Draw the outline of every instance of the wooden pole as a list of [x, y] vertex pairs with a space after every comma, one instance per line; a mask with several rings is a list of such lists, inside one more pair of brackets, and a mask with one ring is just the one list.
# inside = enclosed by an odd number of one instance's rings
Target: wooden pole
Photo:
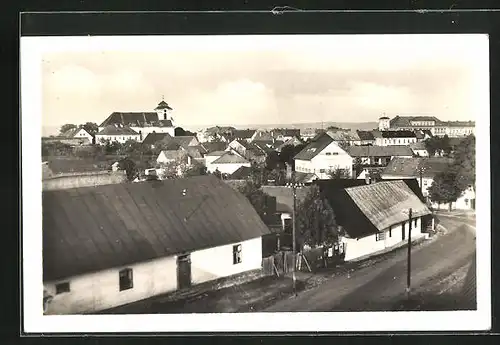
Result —
[[410, 297], [411, 277], [411, 243], [412, 243], [411, 239], [411, 235], [412, 223], [411, 225], [412, 219], [412, 210], [410, 207], [409, 212], [409, 223], [408, 244], [408, 254], [407, 275], [407, 286], [406, 290], [408, 298]]
[[296, 276], [295, 274], [297, 262], [296, 261], [296, 188], [295, 181], [292, 182], [293, 196], [293, 212], [292, 217], [293, 215], [292, 228], [292, 243], [294, 263], [292, 274], [293, 284], [293, 291], [295, 295], [296, 296], [297, 296], [296, 285]]

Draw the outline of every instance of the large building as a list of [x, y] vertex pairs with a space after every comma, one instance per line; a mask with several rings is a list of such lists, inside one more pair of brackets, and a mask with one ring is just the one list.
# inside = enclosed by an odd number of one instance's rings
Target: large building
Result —
[[99, 125], [99, 133], [96, 135], [100, 135], [103, 130], [108, 129], [112, 126], [118, 128], [126, 128], [131, 130], [139, 136], [139, 140], [142, 141], [149, 133], [167, 133], [175, 137], [175, 129], [173, 119], [171, 114], [173, 109], [164, 101], [162, 100], [154, 110], [153, 112], [114, 112]]
[[446, 135], [450, 137], [460, 137], [475, 134], [475, 121], [442, 121], [433, 116], [397, 116], [391, 119], [384, 117], [379, 118], [379, 131], [392, 131], [409, 130], [413, 131], [418, 130], [430, 130], [433, 136], [442, 136]]

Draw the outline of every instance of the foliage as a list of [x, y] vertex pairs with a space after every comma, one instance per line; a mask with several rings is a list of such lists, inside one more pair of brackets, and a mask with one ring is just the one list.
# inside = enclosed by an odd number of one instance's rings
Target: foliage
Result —
[[475, 137], [471, 135], [461, 142], [455, 149], [454, 157], [454, 161], [451, 167], [450, 166], [450, 171], [454, 173], [457, 178], [456, 182], [459, 189], [463, 191], [470, 185], [475, 185], [475, 172], [476, 168], [475, 163], [476, 159], [475, 148], [476, 140], [475, 142]]
[[274, 170], [269, 170], [265, 172], [266, 179], [266, 183], [268, 181], [274, 181], [275, 186], [276, 185], [285, 185], [286, 183], [286, 170], [284, 169], [272, 169]]
[[429, 138], [424, 141], [425, 147], [429, 154], [429, 156], [434, 156], [436, 153], [439, 154], [449, 155], [452, 149], [449, 138], [446, 134], [445, 136], [441, 137], [436, 136]]
[[54, 141], [46, 142], [42, 141], [42, 157], [49, 156], [72, 156], [73, 154], [73, 149], [70, 145], [62, 143], [63, 142], [58, 141]]
[[355, 157], [353, 161], [353, 173], [354, 177], [356, 177], [360, 174], [363, 169], [362, 159], [359, 157]]
[[88, 132], [89, 134], [94, 135], [98, 132], [98, 126], [96, 123], [90, 122], [86, 122], [86, 123], [79, 126], [81, 128], [82, 128]]
[[307, 145], [308, 144], [304, 143], [296, 146], [290, 145], [286, 145], [282, 148], [280, 153], [279, 156], [281, 162], [284, 167], [286, 163], [287, 163], [292, 165], [292, 169], [294, 169], [294, 162], [295, 164], [294, 158], [298, 153], [304, 149]]
[[251, 181], [247, 181], [246, 183], [241, 186], [238, 186], [238, 191], [247, 197], [250, 202], [261, 218], [264, 221], [268, 213], [267, 208], [267, 197], [265, 193], [260, 189], [260, 185], [256, 184]]
[[188, 131], [185, 130], [181, 127], [176, 127], [175, 130], [174, 135], [177, 136], [196, 136], [196, 133], [195, 133]]
[[336, 168], [338, 169], [333, 169], [329, 171], [327, 173], [330, 179], [349, 179], [351, 178], [351, 174], [349, 170], [344, 168]]
[[321, 193], [318, 186], [313, 185], [310, 191], [302, 202], [298, 203], [296, 215], [297, 237], [301, 247], [306, 244], [310, 246], [329, 245], [335, 243], [338, 239], [338, 229], [333, 210], [326, 199]]
[[459, 196], [461, 195], [462, 191], [457, 183], [457, 177], [455, 173], [450, 171], [446, 171], [441, 173], [440, 173], [435, 176], [432, 185], [428, 188], [429, 195], [431, 200], [438, 203], [448, 203], [456, 201]]
[[265, 162], [266, 168], [266, 169], [271, 170], [276, 169], [281, 167], [281, 161], [279, 155], [276, 151], [272, 151], [267, 154]]
[[76, 128], [78, 127], [74, 124], [65, 124], [61, 126], [60, 130], [60, 134], [62, 134], [72, 129]]
[[161, 171], [160, 175], [159, 177], [163, 179], [168, 178], [180, 178], [196, 176], [205, 175], [207, 174], [206, 168], [202, 164], [195, 160], [191, 158], [191, 164], [188, 164], [188, 156], [186, 155], [167, 163], [161, 163], [158, 165]]
[[131, 181], [135, 179], [138, 175], [139, 172], [136, 165], [134, 161], [127, 157], [123, 159], [118, 162], [119, 169], [124, 170], [125, 170], [127, 177], [128, 180]]
[[218, 169], [217, 167], [215, 170], [215, 171], [212, 172], [212, 176], [213, 175], [218, 178], [221, 179], [222, 179], [222, 174]]

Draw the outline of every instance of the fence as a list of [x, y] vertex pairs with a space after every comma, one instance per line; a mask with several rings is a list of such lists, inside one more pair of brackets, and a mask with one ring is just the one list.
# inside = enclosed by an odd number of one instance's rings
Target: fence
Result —
[[292, 251], [282, 251], [267, 257], [263, 258], [262, 267], [264, 275], [280, 275], [285, 274], [292, 271], [294, 264], [295, 256]]

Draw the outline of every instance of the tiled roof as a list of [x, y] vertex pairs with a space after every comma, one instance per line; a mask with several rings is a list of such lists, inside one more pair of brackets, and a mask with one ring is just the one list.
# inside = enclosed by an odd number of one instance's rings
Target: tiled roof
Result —
[[75, 137], [75, 135], [83, 128], [73, 128], [61, 134], [59, 137], [66, 138], [71, 138]]
[[143, 144], [148, 145], [153, 145], [158, 142], [161, 141], [165, 140], [165, 139], [169, 140], [173, 137], [168, 133], [149, 133], [144, 139], [142, 142]]
[[[236, 191], [215, 176], [200, 176], [184, 179], [107, 185], [43, 192], [43, 245], [44, 253], [43, 268], [44, 280], [53, 280], [122, 266], [186, 252], [190, 252], [243, 241], [269, 234], [269, 230], [264, 224], [246, 197]], [[187, 193], [183, 197], [184, 189]]]
[[332, 137], [326, 133], [322, 133], [316, 137], [315, 140], [310, 143], [300, 152], [293, 159], [304, 160], [310, 160], [320, 153], [324, 149], [334, 141]]
[[224, 151], [228, 146], [228, 144], [223, 142], [205, 142], [200, 144], [202, 145], [205, 149], [207, 153], [218, 151]]
[[[293, 210], [293, 195], [292, 189], [285, 186], [262, 186], [261, 189], [264, 193], [268, 195], [276, 198], [276, 204], [277, 212], [286, 213], [291, 213]], [[297, 203], [303, 201], [309, 192], [312, 187], [304, 186], [296, 189], [296, 199]]]
[[249, 161], [242, 157], [238, 155], [231, 152], [226, 152], [226, 153], [222, 155], [211, 163], [214, 164], [236, 164], [240, 163], [244, 164], [245, 163], [249, 163]]
[[[374, 226], [378, 231], [382, 231], [391, 226], [406, 221], [408, 218], [407, 210], [411, 208], [414, 217], [424, 216], [432, 213], [427, 207], [411, 190], [403, 181], [386, 181], [366, 185], [344, 189], [347, 195], [362, 213]], [[356, 235], [360, 229], [348, 229]]]
[[135, 131], [128, 127], [117, 127], [113, 125], [108, 125], [96, 134], [99, 135], [139, 135], [139, 133], [135, 132]]
[[416, 136], [415, 132], [406, 130], [396, 130], [392, 131], [382, 131], [381, 134], [382, 138], [415, 138]]
[[106, 120], [101, 123], [99, 127], [104, 127], [109, 125], [113, 125], [120, 124], [125, 126], [136, 127], [156, 126], [167, 127], [171, 127], [173, 123], [169, 120], [160, 120], [156, 112], [113, 112]]
[[422, 157], [406, 158], [398, 157], [391, 160], [383, 172], [383, 176], [417, 177], [421, 176], [419, 172], [422, 168], [422, 176], [427, 177], [434, 177], [437, 173], [444, 172], [453, 161], [452, 159], [441, 157]]
[[175, 136], [174, 138], [173, 136], [173, 140], [178, 143], [182, 146], [185, 147], [189, 146], [192, 142], [197, 143], [197, 140], [195, 136]]
[[172, 110], [172, 109], [166, 102], [162, 100], [158, 105], [155, 110], [164, 109]]
[[411, 125], [410, 121], [433, 121], [437, 124], [441, 123], [441, 121], [435, 117], [431, 116], [397, 116], [390, 120], [390, 127], [410, 127]]
[[188, 155], [192, 157], [192, 158], [199, 159], [203, 158], [203, 152], [202, 152], [200, 147], [198, 146], [186, 146], [185, 149]]
[[360, 138], [357, 132], [353, 131], [337, 130], [330, 130], [326, 132], [336, 141], [358, 141], [361, 139]]
[[413, 152], [409, 146], [401, 145], [394, 145], [390, 146], [349, 146], [344, 150], [352, 157], [380, 157], [409, 156], [413, 156]]
[[244, 130], [235, 130], [233, 131], [231, 136], [237, 139], [248, 139], [252, 137], [255, 134], [256, 130], [248, 129]]

